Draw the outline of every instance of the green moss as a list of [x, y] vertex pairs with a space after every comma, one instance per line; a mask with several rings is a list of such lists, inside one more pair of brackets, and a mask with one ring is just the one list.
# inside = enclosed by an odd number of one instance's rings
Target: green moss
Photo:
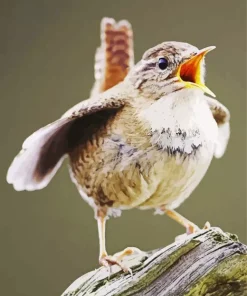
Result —
[[225, 242], [229, 241], [229, 237], [226, 235], [222, 233], [216, 232], [218, 233], [213, 233], [213, 239], [218, 243], [227, 243]]
[[212, 235], [214, 240], [218, 243], [226, 243], [230, 241], [230, 240], [235, 242], [239, 242], [238, 237], [236, 234], [216, 232], [215, 231]]
[[227, 232], [226, 233], [232, 241], [239, 242], [238, 236], [236, 234], [232, 234]]
[[194, 286], [190, 287], [190, 291], [183, 295], [185, 296], [191, 296], [195, 295], [200, 296], [225, 296], [223, 295], [232, 296], [230, 295], [238, 296], [242, 296], [247, 295], [247, 255], [240, 254], [236, 254], [220, 263], [212, 270], [206, 275], [198, 280], [198, 282], [194, 284]]

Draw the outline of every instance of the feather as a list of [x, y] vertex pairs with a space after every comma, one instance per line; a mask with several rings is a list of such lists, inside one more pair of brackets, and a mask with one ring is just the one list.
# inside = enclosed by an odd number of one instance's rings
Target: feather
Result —
[[224, 155], [225, 151], [226, 150], [230, 135], [230, 126], [229, 122], [227, 122], [218, 126], [218, 139], [216, 143], [214, 156], [217, 158], [221, 158]]
[[[42, 128], [35, 132], [24, 141], [21, 151], [14, 159], [7, 173], [7, 182], [14, 185], [15, 190], [19, 191], [26, 190], [30, 191], [44, 188], [50, 181], [61, 165], [64, 157], [61, 157], [61, 151], [65, 148], [58, 145], [66, 143], [61, 143], [61, 133], [65, 133], [71, 123], [66, 119], [61, 119]], [[49, 155], [49, 159], [43, 158]], [[43, 161], [45, 161], [45, 166], [43, 162]]]
[[[101, 97], [97, 97], [93, 99], [89, 99], [78, 104], [65, 113], [62, 118], [40, 129], [27, 138], [24, 142], [21, 151], [14, 159], [7, 173], [7, 182], [13, 185], [16, 191], [28, 190], [29, 191], [41, 189], [47, 186], [61, 165], [68, 152], [76, 146], [83, 137], [83, 133], [86, 133], [87, 122], [94, 120], [98, 117], [93, 117], [92, 114], [97, 114], [104, 110], [105, 122], [112, 113], [111, 110], [117, 109], [124, 105], [124, 100], [118, 99], [114, 97], [108, 96], [104, 93]], [[95, 125], [98, 129], [100, 123]]]
[[221, 158], [224, 154], [229, 140], [230, 134], [230, 122], [229, 124], [230, 118], [230, 113], [228, 109], [222, 104], [218, 101], [214, 99], [207, 97], [206, 98], [213, 116], [218, 126], [218, 138], [215, 145], [215, 149], [214, 156], [217, 158]]
[[114, 86], [120, 82], [124, 80], [129, 71], [134, 65], [133, 38], [133, 34], [131, 24], [126, 20], [122, 20], [118, 22], [111, 18], [103, 18], [101, 24], [101, 45], [97, 48], [95, 56], [95, 82], [92, 90], [91, 91], [91, 97], [106, 90]]

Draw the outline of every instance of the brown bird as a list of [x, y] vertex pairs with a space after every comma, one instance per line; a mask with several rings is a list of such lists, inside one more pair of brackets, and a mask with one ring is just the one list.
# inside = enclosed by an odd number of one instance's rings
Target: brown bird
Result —
[[105, 223], [108, 216], [118, 216], [123, 209], [154, 209], [165, 213], [187, 228], [188, 234], [199, 230], [197, 226], [174, 211], [191, 193], [203, 178], [214, 156], [218, 158], [224, 154], [230, 134], [229, 123], [230, 114], [227, 108], [217, 101], [204, 94], [215, 96], [204, 84], [205, 67], [204, 62], [205, 54], [215, 48], [211, 46], [201, 50], [187, 43], [177, 42], [164, 42], [146, 51], [140, 62], [133, 66], [133, 46], [131, 25], [126, 21], [116, 22], [112, 19], [104, 18], [101, 27], [101, 46], [96, 53], [95, 77], [96, 81], [89, 99], [81, 102], [65, 113], [61, 118], [37, 131], [25, 140], [21, 151], [15, 158], [8, 171], [7, 180], [17, 190], [37, 190], [46, 187], [61, 165], [67, 155], [70, 160], [70, 175], [82, 197], [94, 210], [98, 225], [100, 248], [99, 263], [105, 266], [119, 264], [124, 270], [128, 270], [121, 262], [124, 256], [136, 251], [136, 248], [128, 248], [114, 256], [109, 256], [106, 251], [105, 242]]

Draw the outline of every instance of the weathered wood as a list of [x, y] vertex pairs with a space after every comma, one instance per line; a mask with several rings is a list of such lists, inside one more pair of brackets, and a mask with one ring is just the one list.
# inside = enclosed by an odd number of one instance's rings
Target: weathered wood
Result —
[[81, 296], [86, 295], [103, 296], [143, 295], [154, 296], [158, 295], [173, 296], [224, 296], [228, 295], [241, 296], [247, 295], [247, 246], [239, 242], [237, 236], [224, 232], [218, 228], [212, 228], [193, 235], [184, 236], [172, 244], [164, 248], [141, 254], [134, 254], [126, 258], [124, 262], [127, 266], [131, 267], [133, 271], [133, 276], [123, 273], [118, 266], [113, 266], [110, 274], [106, 268], [102, 267], [94, 271], [89, 272], [78, 279], [64, 292], [62, 296]]

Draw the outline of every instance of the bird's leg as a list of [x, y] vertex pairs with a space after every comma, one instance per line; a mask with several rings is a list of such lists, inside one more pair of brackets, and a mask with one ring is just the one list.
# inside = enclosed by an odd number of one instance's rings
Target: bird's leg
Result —
[[97, 217], [98, 230], [99, 240], [99, 260], [101, 260], [107, 256], [106, 247], [105, 238], [105, 234], [106, 218], [104, 214], [98, 212]]
[[[166, 209], [165, 205], [159, 208], [162, 211], [168, 216], [186, 228], [186, 232], [187, 234], [191, 234], [199, 231], [200, 229], [199, 227], [192, 222], [187, 219], [175, 211], [174, 210]], [[203, 228], [204, 229], [209, 229], [210, 227], [210, 223], [208, 222], [206, 222]]]
[[99, 236], [99, 244], [100, 248], [99, 255], [99, 261], [100, 265], [107, 267], [111, 267], [110, 266], [115, 264], [121, 267], [121, 268], [124, 272], [128, 272], [132, 274], [132, 273], [131, 269], [127, 267], [121, 262], [124, 257], [128, 255], [130, 255], [138, 250], [137, 248], [127, 248], [123, 251], [116, 254], [112, 256], [109, 256], [106, 251], [105, 235], [106, 215], [104, 211], [98, 210], [97, 213], [98, 232]]

